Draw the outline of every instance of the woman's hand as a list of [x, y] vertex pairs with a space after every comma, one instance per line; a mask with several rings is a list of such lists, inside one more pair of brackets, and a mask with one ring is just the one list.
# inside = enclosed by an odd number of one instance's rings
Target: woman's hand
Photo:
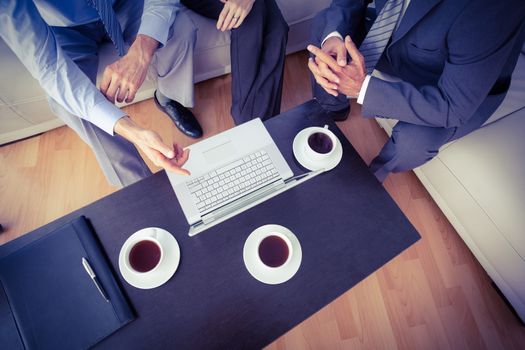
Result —
[[256, 0], [219, 0], [225, 4], [220, 14], [217, 23], [217, 29], [223, 31], [230, 30], [234, 28], [238, 28], [243, 22], [250, 12], [255, 1]]

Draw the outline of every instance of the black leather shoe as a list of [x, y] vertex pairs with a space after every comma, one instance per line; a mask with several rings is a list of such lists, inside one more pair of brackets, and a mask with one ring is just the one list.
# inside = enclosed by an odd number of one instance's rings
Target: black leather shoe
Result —
[[186, 135], [193, 138], [198, 138], [202, 137], [203, 133], [202, 129], [196, 118], [191, 111], [176, 101], [172, 100], [165, 106], [161, 106], [154, 93], [154, 100], [158, 108], [168, 115], [173, 122], [180, 131]]

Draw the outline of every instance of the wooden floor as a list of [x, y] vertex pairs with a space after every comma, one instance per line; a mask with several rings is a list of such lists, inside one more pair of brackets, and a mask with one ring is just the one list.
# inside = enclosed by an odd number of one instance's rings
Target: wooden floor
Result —
[[[269, 345], [269, 349], [525, 349], [525, 330], [491, 286], [491, 281], [412, 172], [390, 176], [384, 186], [421, 235], [422, 239], [352, 289]], [[91, 152], [72, 131], [64, 127], [11, 145], [0, 147], [0, 223], [7, 227], [7, 232], [0, 235], [0, 243], [4, 243], [73, 210], [90, 203], [114, 191], [106, 182]], [[230, 76], [225, 76], [197, 84], [197, 107], [195, 111], [204, 129], [206, 137], [231, 127], [233, 123], [229, 114], [230, 98]], [[359, 106], [353, 106], [350, 118], [338, 125], [366, 162], [371, 160], [386, 140], [385, 134], [375, 122], [361, 118]], [[306, 65], [307, 56], [304, 52], [289, 56], [287, 60], [282, 111], [286, 110], [311, 98]], [[160, 132], [164, 139], [186, 145], [192, 142], [173, 127], [168, 119], [149, 100], [126, 108], [133, 119]]]

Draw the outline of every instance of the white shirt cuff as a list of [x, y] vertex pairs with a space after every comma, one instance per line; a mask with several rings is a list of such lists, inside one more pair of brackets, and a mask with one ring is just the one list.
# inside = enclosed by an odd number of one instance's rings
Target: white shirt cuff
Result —
[[159, 48], [163, 47], [166, 43], [168, 39], [169, 33], [170, 24], [161, 18], [152, 14], [144, 14], [141, 20], [141, 24], [137, 34], [141, 34], [146, 35], [154, 39], [159, 42]]
[[325, 39], [322, 41], [321, 46], [322, 47], [324, 45], [325, 41], [332, 37], [337, 37], [344, 41], [343, 37], [342, 36], [339, 32], [335, 31], [327, 35]]
[[110, 135], [114, 135], [114, 127], [117, 121], [121, 118], [127, 115], [126, 113], [108, 101], [96, 104], [91, 110], [89, 114], [89, 121], [93, 123]]
[[361, 105], [363, 104], [366, 92], [371, 76], [372, 75], [367, 75], [364, 80], [360, 91], [357, 99], [357, 103]]

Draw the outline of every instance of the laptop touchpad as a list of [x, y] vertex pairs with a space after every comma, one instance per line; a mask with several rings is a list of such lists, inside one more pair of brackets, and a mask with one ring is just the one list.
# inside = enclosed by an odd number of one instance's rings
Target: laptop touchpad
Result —
[[229, 140], [219, 145], [215, 145], [215, 146], [203, 152], [204, 158], [208, 164], [212, 164], [220, 162], [225, 160], [225, 159], [233, 157], [237, 155], [237, 153], [230, 140]]

